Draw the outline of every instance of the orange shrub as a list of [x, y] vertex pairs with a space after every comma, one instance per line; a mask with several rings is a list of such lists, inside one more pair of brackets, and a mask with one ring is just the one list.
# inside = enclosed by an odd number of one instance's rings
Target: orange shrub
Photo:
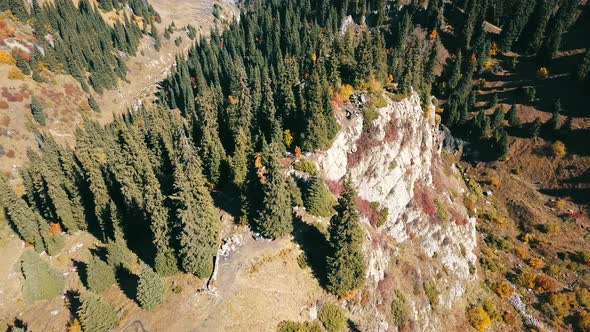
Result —
[[0, 63], [3, 64], [9, 64], [13, 65], [16, 64], [16, 61], [12, 55], [6, 51], [0, 50]]
[[429, 38], [432, 42], [433, 41], [437, 38], [438, 34], [437, 30], [435, 29], [430, 33]]
[[60, 234], [62, 231], [61, 225], [58, 223], [49, 223], [49, 235]]
[[490, 181], [490, 184], [495, 187], [498, 188], [501, 186], [501, 182], [496, 178], [492, 178]]
[[540, 258], [534, 257], [535, 258], [531, 258], [528, 263], [529, 263], [530, 266], [536, 269], [542, 269], [545, 265], [544, 261]]
[[540, 275], [539, 277], [538, 275], [536, 282], [537, 286], [540, 291], [550, 292], [554, 292], [558, 290], [559, 289], [559, 285], [556, 280], [546, 275]]
[[511, 296], [513, 292], [513, 289], [509, 282], [505, 280], [502, 280], [496, 284], [495, 291], [498, 295], [499, 297], [503, 299], [507, 298]]
[[295, 159], [300, 159], [301, 157], [302, 151], [301, 153], [301, 148], [298, 146], [296, 146], [294, 150], [295, 154]]
[[519, 246], [515, 248], [516, 252], [521, 259], [528, 259], [530, 254], [529, 255], [529, 251], [528, 247], [524, 246]]

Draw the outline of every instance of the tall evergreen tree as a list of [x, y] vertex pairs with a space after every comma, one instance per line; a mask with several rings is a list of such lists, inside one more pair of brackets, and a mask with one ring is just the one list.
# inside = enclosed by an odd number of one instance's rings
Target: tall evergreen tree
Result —
[[23, 294], [26, 301], [30, 303], [40, 300], [49, 300], [64, 292], [64, 279], [62, 273], [53, 267], [32, 250], [28, 249], [23, 252], [20, 259], [21, 263], [21, 270], [24, 278], [23, 287]]
[[542, 125], [540, 118], [537, 117], [530, 125], [529, 130], [529, 135], [531, 138], [535, 138], [539, 136]]
[[93, 254], [86, 266], [87, 285], [90, 290], [96, 293], [100, 293], [102, 292], [111, 286], [116, 282], [115, 277], [115, 273], [112, 267], [98, 257]]
[[309, 179], [305, 189], [304, 201], [304, 205], [309, 212], [315, 215], [323, 217], [330, 217], [334, 212], [333, 206], [336, 204], [330, 192], [321, 179], [317, 176], [314, 176]]
[[518, 109], [516, 105], [517, 104], [513, 104], [510, 109], [506, 116], [508, 123], [511, 127], [520, 127], [521, 123], [519, 118], [518, 115]]
[[7, 215], [8, 219], [13, 225], [19, 236], [25, 241], [29, 243], [33, 243], [36, 241], [39, 230], [39, 225], [42, 221], [40, 216], [30, 209], [30, 208], [21, 198], [17, 196], [9, 185], [7, 180], [4, 176], [0, 174], [0, 190], [3, 194], [0, 197], [0, 212]]
[[360, 217], [356, 203], [357, 195], [350, 182], [345, 182], [345, 191], [339, 200], [336, 215], [333, 216], [330, 222], [330, 239], [331, 251], [327, 258], [327, 277], [328, 283], [327, 287], [329, 291], [338, 296], [343, 296], [352, 291], [362, 286], [366, 277], [367, 264], [362, 249], [362, 245], [364, 237], [364, 233], [359, 222]]
[[31, 110], [34, 120], [42, 126], [46, 126], [45, 125], [46, 122], [42, 104], [36, 96], [33, 96], [31, 100]]
[[220, 218], [212, 199], [205, 185], [205, 181], [198, 167], [199, 163], [195, 160], [190, 162], [184, 167], [178, 164], [176, 165], [174, 185], [175, 191], [171, 198], [175, 207], [176, 218], [180, 227], [179, 234], [179, 253], [181, 266], [184, 270], [201, 278], [208, 278], [213, 270], [213, 260], [219, 245], [220, 227], [219, 222]]
[[151, 310], [153, 309], [164, 301], [165, 288], [164, 284], [159, 275], [152, 270], [147, 264], [142, 264], [139, 279], [137, 291], [137, 299], [142, 308], [146, 310]]
[[292, 212], [290, 195], [288, 191], [285, 172], [280, 165], [279, 158], [279, 148], [274, 143], [265, 147], [263, 164], [258, 171], [259, 178], [257, 179], [262, 187], [262, 197], [256, 197], [255, 199], [260, 201], [260, 207], [256, 214], [254, 221], [255, 229], [261, 233], [266, 238], [276, 239], [284, 236], [290, 233], [292, 229]]
[[118, 319], [115, 308], [109, 303], [97, 296], [91, 293], [87, 293], [80, 296], [81, 305], [76, 312], [76, 316], [79, 320], [84, 331], [108, 332], [115, 326]]

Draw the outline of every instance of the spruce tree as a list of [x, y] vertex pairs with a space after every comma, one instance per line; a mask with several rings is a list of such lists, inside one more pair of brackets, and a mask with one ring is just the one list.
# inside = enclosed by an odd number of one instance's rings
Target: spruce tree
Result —
[[502, 130], [497, 139], [496, 146], [497, 144], [497, 157], [500, 161], [504, 159], [508, 156], [509, 152], [509, 147], [508, 134], [504, 131]]
[[542, 125], [541, 119], [537, 117], [530, 125], [529, 130], [529, 135], [531, 138], [535, 138], [539, 136]]
[[16, 65], [21, 71], [24, 75], [30, 75], [31, 73], [30, 67], [28, 62], [18, 53], [17, 53], [15, 57], [16, 61]]
[[38, 123], [43, 126], [45, 126], [46, 121], [45, 119], [45, 115], [43, 111], [43, 107], [41, 103], [37, 97], [33, 96], [31, 100], [31, 110], [34, 120]]
[[93, 96], [89, 96], [88, 101], [89, 107], [90, 105], [91, 110], [97, 113], [100, 113], [100, 108], [98, 104], [94, 98]]
[[492, 98], [489, 105], [489, 108], [493, 108], [492, 109], [496, 107], [499, 101], [499, 99], [497, 93], [494, 93], [492, 96]]
[[502, 107], [498, 107], [495, 111], [492, 116], [491, 127], [494, 130], [499, 128], [504, 125], [503, 124], [505, 117], [505, 115]]
[[107, 252], [107, 262], [112, 268], [116, 270], [120, 268], [123, 268], [129, 271], [133, 271], [137, 261], [137, 257], [127, 246], [124, 239], [120, 236], [116, 236], [114, 240], [109, 240], [106, 246]]
[[366, 276], [367, 264], [362, 249], [363, 240], [365, 235], [359, 221], [360, 217], [356, 203], [357, 195], [350, 182], [345, 182], [345, 191], [340, 198], [336, 213], [332, 218], [330, 222], [330, 242], [331, 250], [327, 258], [327, 287], [329, 291], [338, 296], [341, 297], [357, 289], [363, 285]]
[[91, 293], [87, 293], [80, 296], [81, 305], [76, 312], [76, 316], [80, 322], [84, 331], [103, 332], [111, 331], [115, 326], [118, 320], [115, 308], [109, 303], [97, 296]]
[[220, 217], [214, 205], [210, 194], [207, 189], [197, 161], [188, 163], [185, 170], [181, 165], [176, 165], [175, 176], [175, 192], [171, 197], [175, 207], [175, 213], [179, 228], [179, 241], [180, 247], [179, 252], [180, 264], [183, 270], [204, 279], [209, 277], [213, 270], [213, 261], [219, 245], [220, 228], [219, 221]]
[[317, 176], [313, 176], [308, 181], [305, 187], [304, 204], [305, 208], [312, 214], [323, 217], [330, 217], [334, 212], [334, 208], [335, 202], [330, 192], [321, 179]]
[[64, 279], [62, 273], [53, 267], [32, 250], [28, 249], [23, 252], [20, 259], [21, 263], [21, 271], [24, 277], [23, 290], [23, 294], [25, 299], [29, 304], [39, 300], [49, 300], [64, 292]]
[[256, 213], [254, 220], [255, 229], [259, 232], [266, 238], [275, 239], [283, 237], [292, 231], [292, 215], [291, 200], [287, 185], [285, 172], [280, 165], [279, 157], [280, 155], [279, 148], [274, 143], [266, 147], [264, 154], [264, 165], [259, 170], [259, 181], [262, 188], [262, 197], [257, 197], [253, 199], [259, 200], [260, 208]]
[[447, 81], [448, 91], [453, 91], [457, 86], [462, 76], [462, 64], [463, 60], [461, 51], [459, 51], [457, 55], [451, 58], [452, 63], [448, 68], [449, 77]]
[[111, 286], [116, 282], [114, 269], [97, 256], [93, 255], [92, 256], [89, 261], [86, 265], [87, 283], [88, 289], [96, 293], [100, 293], [102, 292]]
[[0, 195], [0, 213], [5, 214], [14, 227], [18, 235], [25, 241], [29, 243], [35, 243], [35, 241], [39, 232], [39, 223], [44, 222], [39, 215], [32, 210], [21, 198], [17, 196], [8, 183], [7, 179], [0, 173], [0, 191], [3, 195]]
[[506, 117], [510, 126], [515, 128], [520, 127], [521, 124], [520, 120], [518, 116], [518, 109], [516, 105], [517, 104], [513, 104], [510, 109], [508, 113], [507, 112]]
[[151, 310], [153, 309], [164, 301], [165, 286], [159, 275], [155, 272], [146, 264], [142, 262], [137, 291], [137, 299], [142, 308], [146, 310]]

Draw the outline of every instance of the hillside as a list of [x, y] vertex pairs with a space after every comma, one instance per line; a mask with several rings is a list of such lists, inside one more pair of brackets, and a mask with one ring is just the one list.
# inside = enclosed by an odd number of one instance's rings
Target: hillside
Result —
[[67, 0], [41, 1], [8, 0], [0, 5], [0, 165], [0, 295], [0, 331], [222, 331], [245, 330], [276, 331], [590, 331], [589, 134], [590, 45], [585, 37], [590, 27], [590, 3], [578, 0], [336, 1], [295, 0], [238, 2], [218, 1]]

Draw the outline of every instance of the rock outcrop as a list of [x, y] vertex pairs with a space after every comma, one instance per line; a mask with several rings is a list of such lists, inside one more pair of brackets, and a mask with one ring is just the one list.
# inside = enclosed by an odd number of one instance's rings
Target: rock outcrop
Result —
[[[444, 317], [438, 317], [433, 309], [437, 306], [451, 309], [464, 294], [466, 282], [475, 279], [475, 256], [473, 252], [476, 245], [475, 220], [469, 217], [462, 200], [465, 187], [455, 166], [444, 164], [442, 145], [444, 134], [438, 129], [432, 104], [427, 112], [422, 108], [419, 97], [415, 94], [396, 103], [386, 96], [387, 106], [379, 109], [379, 116], [370, 129], [364, 128], [362, 115], [341, 120], [342, 129], [329, 150], [315, 156], [318, 167], [327, 181], [342, 181], [347, 175], [357, 188], [361, 201], [378, 203], [381, 208], [387, 208], [389, 213], [384, 225], [377, 227], [371, 224], [367, 217], [362, 218], [367, 230], [367, 254], [369, 258], [369, 289], [373, 289], [375, 317], [382, 317], [367, 327], [374, 331], [395, 330], [386, 320], [388, 313], [378, 307], [389, 308], [388, 298], [382, 294], [391, 291], [383, 287], [384, 280], [393, 276], [398, 287], [404, 284], [416, 287], [416, 282], [426, 290], [425, 283], [436, 284], [438, 304], [421, 300], [415, 291], [408, 296], [412, 313], [409, 318], [413, 323], [413, 330], [439, 330], [448, 325]], [[415, 257], [412, 269], [421, 281], [401, 279], [413, 278], [391, 263], [403, 252], [405, 258], [408, 254]]]

